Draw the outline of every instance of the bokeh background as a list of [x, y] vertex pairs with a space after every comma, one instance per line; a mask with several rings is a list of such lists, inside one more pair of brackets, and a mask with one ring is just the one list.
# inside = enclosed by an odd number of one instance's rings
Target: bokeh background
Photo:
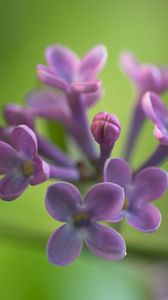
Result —
[[[134, 99], [134, 91], [130, 83], [119, 70], [118, 63], [119, 54], [125, 49], [131, 49], [137, 56], [142, 61], [168, 65], [168, 1], [164, 0], [83, 0], [35, 0], [0, 0], [0, 108], [10, 102], [24, 103], [25, 94], [37, 85], [35, 70], [36, 64], [44, 62], [44, 50], [49, 44], [59, 43], [74, 49], [80, 56], [97, 44], [103, 43], [107, 46], [109, 54], [108, 62], [100, 77], [104, 83], [105, 95], [103, 100], [95, 107], [90, 110], [89, 116], [90, 120], [96, 112], [103, 110], [115, 113], [120, 118], [122, 125], [122, 136], [115, 149], [114, 156], [119, 155], [122, 148]], [[31, 299], [48, 300], [58, 299], [63, 300], [90, 300], [94, 299], [115, 300], [163, 299], [164, 294], [168, 300], [165, 288], [168, 281], [168, 270], [166, 258], [168, 254], [168, 195], [156, 203], [163, 213], [163, 222], [156, 234], [147, 234], [139, 233], [124, 224], [123, 234], [127, 241], [129, 247], [128, 256], [124, 261], [115, 263], [105, 262], [83, 253], [80, 259], [71, 266], [61, 268], [50, 265], [45, 254], [45, 246], [47, 238], [57, 225], [48, 215], [44, 207], [44, 197], [47, 184], [43, 184], [39, 187], [29, 189], [16, 201], [9, 203], [0, 201], [0, 299], [7, 300], [27, 300]], [[137, 165], [146, 158], [156, 144], [152, 134], [152, 125], [147, 123], [137, 146], [132, 164]], [[0, 119], [3, 125], [2, 113]]]

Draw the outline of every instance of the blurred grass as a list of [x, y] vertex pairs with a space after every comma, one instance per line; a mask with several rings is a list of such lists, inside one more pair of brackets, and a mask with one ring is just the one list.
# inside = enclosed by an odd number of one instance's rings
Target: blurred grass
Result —
[[[96, 107], [92, 108], [89, 114], [90, 120], [97, 111], [106, 110], [117, 114], [122, 124], [122, 135], [115, 148], [114, 156], [120, 155], [127, 130], [131, 107], [134, 100], [134, 92], [129, 82], [118, 69], [118, 59], [120, 52], [124, 49], [131, 49], [143, 61], [168, 65], [168, 21], [167, 16], [168, 4], [166, 0], [141, 1], [133, 0], [89, 0], [81, 1], [75, 0], [49, 1], [31, 0], [0, 0], [0, 64], [1, 68], [0, 77], [1, 87], [0, 94], [1, 98], [0, 103], [1, 109], [7, 102], [15, 102], [22, 103], [27, 92], [36, 86], [37, 82], [35, 71], [36, 64], [44, 61], [44, 50], [49, 44], [58, 43], [64, 44], [78, 52], [81, 56], [92, 47], [97, 44], [102, 43], [108, 47], [109, 57], [107, 65], [99, 77], [104, 81], [105, 97]], [[6, 244], [0, 240], [0, 262], [3, 273], [0, 286], [4, 300], [48, 299], [76, 299], [91, 299], [111, 299], [111, 292], [114, 299], [139, 299], [135, 296], [136, 284], [130, 282], [136, 275], [131, 273], [127, 288], [124, 285], [124, 281], [128, 273], [123, 273], [122, 268], [127, 270], [127, 265], [115, 265], [114, 269], [107, 264], [103, 265], [99, 260], [93, 268], [92, 262], [81, 261], [64, 271], [48, 265], [44, 254], [36, 253], [23, 249], [19, 249], [16, 245]], [[44, 197], [47, 184], [29, 189], [16, 201], [9, 203], [0, 201], [0, 216], [1, 222], [37, 230], [47, 233], [52, 231], [58, 224], [47, 215], [44, 206]], [[124, 235], [130, 244], [150, 249], [168, 249], [168, 204], [167, 195], [158, 203], [163, 215], [163, 222], [156, 234], [141, 234], [125, 225], [124, 230]], [[152, 125], [147, 123], [135, 152], [134, 165], [144, 160], [156, 144], [152, 134]], [[11, 292], [6, 288], [9, 281], [11, 285]], [[132, 290], [127, 293], [127, 289], [131, 284]], [[63, 288], [69, 283], [69, 289]], [[108, 281], [111, 275], [113, 280]], [[3, 122], [1, 114], [0, 120]], [[145, 299], [142, 295], [140, 299]], [[111, 281], [115, 282], [112, 286]], [[139, 294], [139, 286], [137, 290]]]
[[[78, 299], [82, 300], [89, 299], [95, 299], [99, 300], [104, 299], [108, 300], [115, 299], [119, 300], [124, 299], [135, 300], [150, 300], [150, 292], [144, 279], [142, 266], [138, 266], [138, 274], [133, 263], [108, 262], [98, 261], [94, 258], [93, 259], [83, 255], [80, 260], [74, 263], [73, 265], [62, 268], [53, 266], [48, 263], [44, 253], [40, 252], [32, 251], [30, 249], [14, 247], [11, 250], [8, 243], [0, 247], [0, 260], [1, 270], [5, 271], [0, 273], [0, 284], [1, 294], [5, 300], [17, 299], [18, 300], [41, 299], [39, 300], [66, 299], [71, 300]], [[8, 282], [10, 288], [6, 288], [6, 282]]]

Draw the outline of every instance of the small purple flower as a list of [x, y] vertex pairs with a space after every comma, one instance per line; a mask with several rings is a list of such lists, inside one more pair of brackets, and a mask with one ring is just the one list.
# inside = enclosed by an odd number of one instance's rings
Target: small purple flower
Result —
[[125, 217], [128, 223], [135, 228], [141, 231], [148, 232], [152, 232], [156, 230], [160, 225], [161, 221], [161, 215], [158, 209], [149, 202], [157, 199], [163, 195], [168, 186], [168, 178], [166, 172], [156, 167], [150, 167], [142, 170], [133, 178], [132, 172], [128, 164], [125, 160], [116, 158], [108, 160], [105, 166], [104, 173], [104, 181], [115, 183], [124, 188], [125, 194], [125, 202], [122, 211], [118, 215], [118, 216], [112, 220], [118, 222], [124, 217]]
[[[68, 125], [72, 122], [73, 118], [71, 110], [69, 106], [67, 98], [65, 94], [63, 93], [56, 93], [52, 90], [48, 91], [44, 90], [40, 89], [42, 90], [34, 90], [27, 95], [26, 99], [29, 106], [32, 110], [35, 116], [39, 116], [43, 118], [55, 120], [56, 120], [65, 124], [63, 125]], [[95, 92], [86, 94], [82, 94], [81, 97], [82, 101], [84, 102], [86, 107], [88, 107], [92, 106], [101, 98], [103, 93], [101, 88], [100, 88]]]
[[[10, 133], [15, 126], [22, 125], [26, 125], [32, 129], [36, 133], [36, 137], [38, 142], [38, 152], [43, 156], [51, 161], [51, 160], [60, 165], [73, 167], [75, 163], [60, 149], [55, 145], [50, 142], [44, 137], [37, 133], [35, 123], [36, 116], [46, 116], [50, 115], [51, 119], [55, 117], [62, 116], [62, 121], [65, 116], [65, 112], [63, 114], [64, 104], [61, 111], [59, 110], [59, 106], [57, 103], [53, 103], [54, 99], [50, 97], [50, 93], [46, 92], [46, 93], [41, 92], [43, 94], [40, 98], [40, 103], [37, 95], [35, 94], [32, 95], [31, 100], [33, 104], [32, 107], [22, 107], [18, 105], [14, 104], [10, 104], [4, 107], [4, 115], [6, 120], [10, 126], [7, 128], [0, 128], [0, 139], [11, 144], [10, 138], [11, 134]], [[45, 100], [50, 100], [48, 106], [46, 105]], [[49, 99], [46, 99], [48, 95]], [[39, 97], [40, 93], [38, 91]]]
[[120, 61], [121, 67], [123, 70], [134, 83], [136, 87], [137, 93], [137, 98], [134, 109], [130, 126], [126, 143], [126, 146], [123, 153], [124, 158], [128, 161], [131, 159], [131, 156], [143, 125], [145, 120], [145, 116], [144, 112], [142, 108], [142, 97], [145, 92], [150, 91], [160, 94], [164, 92], [168, 89], [168, 68], [159, 67], [155, 65], [147, 64], [143, 64], [139, 63], [132, 53], [128, 52], [124, 52], [121, 56]]
[[9, 104], [5, 106], [4, 111], [4, 116], [6, 120], [10, 126], [17, 126], [22, 124], [26, 125], [34, 131], [35, 129], [35, 116], [33, 110], [30, 108], [23, 107], [19, 105], [13, 104]]
[[166, 107], [163, 102], [157, 94], [151, 92], [147, 92], [144, 96], [143, 98], [143, 102], [142, 103], [144, 111], [147, 117], [153, 122], [155, 126], [154, 131], [154, 135], [161, 145], [168, 146], [168, 111]]
[[126, 254], [126, 247], [125, 242], [121, 235], [111, 228], [98, 223], [101, 220], [110, 221], [119, 213], [123, 205], [124, 198], [123, 189], [115, 184], [107, 183], [102, 183], [94, 185], [87, 193], [82, 201], [79, 190], [71, 184], [62, 182], [51, 185], [48, 189], [46, 196], [46, 207], [50, 215], [55, 219], [62, 222], [67, 222], [55, 231], [49, 238], [47, 249], [47, 254], [50, 262], [57, 265], [65, 265], [74, 261], [80, 254], [82, 247], [84, 241], [91, 252], [105, 259], [110, 259], [115, 260], [123, 258]]
[[47, 85], [56, 87], [63, 90], [67, 92], [73, 91], [79, 93], [87, 93], [94, 92], [98, 89], [99, 85], [96, 79], [97, 74], [101, 71], [106, 61], [107, 57], [107, 53], [106, 48], [102, 45], [100, 45], [91, 50], [81, 61], [76, 54], [69, 49], [59, 45], [54, 45], [47, 48], [45, 55], [48, 66], [40, 65], [37, 66], [37, 74], [39, 79]]
[[36, 137], [34, 133], [30, 128], [25, 125], [21, 125], [14, 128], [11, 134], [11, 140], [12, 146], [0, 140], [0, 174], [4, 177], [0, 181], [0, 198], [3, 200], [13, 200], [20, 196], [29, 185], [36, 185], [41, 183], [45, 181], [49, 178], [50, 172], [48, 164], [39, 157], [37, 151], [37, 141]]
[[32, 110], [35, 115], [43, 118], [57, 120], [57, 121], [66, 122], [64, 123], [70, 122], [71, 118], [71, 113], [67, 100], [66, 96], [62, 93], [56, 93], [52, 90], [43, 90], [37, 89], [32, 91], [27, 95], [26, 99], [29, 106]]
[[168, 89], [168, 70], [167, 68], [159, 67], [155, 65], [147, 64], [141, 64], [135, 57], [132, 53], [128, 52], [124, 52], [121, 56], [120, 61], [121, 67], [123, 70], [128, 76], [135, 84], [139, 91], [143, 92], [143, 93], [149, 90], [157, 93], [161, 93]]

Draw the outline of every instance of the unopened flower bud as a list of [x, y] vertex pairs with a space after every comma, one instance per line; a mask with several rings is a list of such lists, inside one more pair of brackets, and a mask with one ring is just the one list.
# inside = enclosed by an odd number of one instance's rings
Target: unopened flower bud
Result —
[[121, 128], [120, 123], [118, 119], [114, 114], [110, 114], [106, 112], [99, 112], [94, 118], [91, 125], [91, 130], [94, 137], [97, 142], [97, 143], [106, 145], [109, 144], [111, 145], [112, 144], [117, 140], [120, 134]]

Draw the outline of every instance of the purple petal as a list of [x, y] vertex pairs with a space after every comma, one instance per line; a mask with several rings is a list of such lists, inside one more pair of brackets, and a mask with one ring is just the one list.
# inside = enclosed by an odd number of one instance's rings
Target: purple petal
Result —
[[6, 127], [4, 127], [0, 126], [0, 140], [5, 142], [11, 145], [11, 133], [13, 129], [13, 128], [12, 126]]
[[122, 259], [126, 254], [126, 247], [125, 242], [122, 236], [114, 230], [108, 227], [101, 225], [97, 223], [94, 223], [89, 227], [85, 242], [90, 251], [94, 253], [97, 256], [99, 256], [105, 259], [114, 260]]
[[96, 92], [95, 92], [84, 94], [81, 95], [83, 103], [84, 102], [87, 108], [88, 107], [95, 105], [103, 96], [103, 91], [101, 85]]
[[34, 175], [30, 178], [29, 183], [32, 185], [36, 185], [46, 181], [49, 178], [50, 174], [50, 169], [48, 163], [43, 160], [38, 155], [33, 161], [35, 170]]
[[71, 86], [72, 90], [77, 93], [89, 93], [96, 92], [99, 88], [101, 84], [101, 82], [99, 81], [95, 81], [91, 82], [82, 82], [72, 83]]
[[162, 196], [168, 186], [168, 181], [167, 172], [164, 171], [156, 167], [149, 167], [145, 169], [144, 169], [139, 173], [136, 176], [133, 183], [134, 185], [134, 198], [143, 200], [144, 201], [152, 201]]
[[19, 166], [20, 166], [21, 162], [21, 160], [19, 156], [17, 151], [12, 147], [8, 144], [2, 141], [0, 141], [0, 174], [4, 174], [8, 173], [12, 171]]
[[120, 65], [123, 71], [134, 81], [136, 81], [137, 77], [137, 71], [139, 67], [139, 63], [135, 57], [131, 52], [124, 52], [121, 54], [120, 61]]
[[143, 64], [139, 66], [137, 82], [140, 88], [144, 91], [152, 91], [157, 93], [161, 93], [165, 90], [167, 89], [167, 73], [165, 69], [157, 67], [158, 66], [147, 64]]
[[1, 179], [0, 182], [0, 199], [10, 201], [15, 199], [19, 197], [24, 191], [27, 188], [28, 184], [28, 179], [24, 177], [21, 173], [19, 174], [20, 173], [13, 175], [8, 175]]
[[154, 206], [150, 204], [146, 203], [142, 203], [140, 207], [127, 214], [126, 213], [126, 218], [129, 224], [138, 230], [145, 232], [152, 232], [156, 230], [157, 230], [160, 225], [161, 221], [161, 215], [159, 210]]
[[28, 126], [24, 125], [20, 125], [20, 126], [15, 127], [12, 132], [12, 141], [14, 148], [23, 154], [24, 158], [31, 159], [35, 157], [37, 153], [37, 139], [35, 134]]
[[79, 74], [81, 78], [82, 81], [88, 81], [94, 79], [95, 79], [96, 75], [101, 71], [105, 64], [107, 59], [107, 51], [104, 45], [98, 45], [98, 46], [90, 50], [86, 55], [81, 61], [79, 72]]
[[76, 73], [79, 66], [79, 59], [74, 52], [73, 52], [69, 49], [61, 46], [59, 45], [54, 45], [49, 47], [48, 47], [46, 51], [46, 59], [48, 63], [49, 66], [52, 70], [55, 75], [69, 83], [73, 81], [75, 73]]
[[56, 87], [66, 92], [69, 90], [69, 85], [62, 79], [61, 79], [55, 75], [52, 71], [50, 71], [48, 67], [42, 65], [38, 65], [37, 68], [37, 75], [39, 79], [40, 80], [47, 85], [54, 87]]
[[125, 160], [116, 158], [114, 159], [110, 159], [106, 162], [104, 170], [104, 180], [107, 181], [112, 182], [119, 185], [124, 188], [129, 184], [131, 183], [132, 179], [132, 172], [130, 168], [128, 163]]
[[35, 90], [28, 94], [27, 99], [28, 103], [31, 107], [33, 111], [36, 115], [41, 117], [50, 119], [59, 120], [61, 121], [69, 118], [71, 113], [64, 94], [55, 94], [54, 92], [50, 91], [39, 90]]
[[77, 257], [79, 257], [82, 247], [83, 241], [79, 231], [77, 230], [69, 224], [66, 224], [56, 230], [50, 237], [48, 241], [47, 249], [47, 253], [49, 261], [54, 264], [62, 266], [65, 265], [69, 264], [74, 261]]
[[144, 111], [147, 117], [151, 119], [154, 124], [158, 123], [164, 123], [168, 117], [168, 113], [166, 108], [164, 104], [161, 100], [159, 96], [156, 94], [151, 92], [147, 92], [143, 97], [142, 103]]
[[66, 221], [71, 219], [74, 214], [75, 213], [76, 213], [81, 206], [81, 198], [79, 190], [76, 187], [69, 183], [64, 182], [60, 182], [52, 185], [48, 188], [46, 196], [46, 207], [50, 215], [57, 220], [62, 221]]
[[15, 126], [23, 124], [28, 126], [33, 129], [34, 127], [34, 115], [31, 109], [29, 108], [25, 108], [18, 105], [12, 104], [5, 106], [4, 112], [5, 118], [9, 124]]
[[125, 214], [125, 211], [123, 210], [121, 210], [119, 214], [113, 218], [112, 218], [111, 222], [113, 223], [117, 223], [121, 221], [123, 218]]
[[95, 220], [106, 220], [106, 221], [110, 220], [117, 215], [118, 215], [123, 206], [124, 202], [124, 192], [122, 188], [117, 185], [110, 183], [101, 183], [94, 185], [87, 193], [84, 199], [84, 204], [91, 214], [91, 215], [94, 219]]
[[161, 145], [168, 146], [168, 131], [167, 126], [165, 127], [161, 125], [163, 124], [159, 124], [155, 126], [154, 129], [153, 133], [155, 137], [160, 143]]

